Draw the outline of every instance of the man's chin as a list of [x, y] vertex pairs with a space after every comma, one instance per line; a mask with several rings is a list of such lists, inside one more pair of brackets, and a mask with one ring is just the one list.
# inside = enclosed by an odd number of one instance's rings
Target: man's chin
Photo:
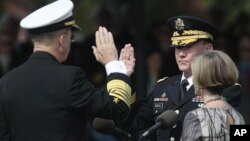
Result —
[[179, 66], [179, 70], [183, 72], [186, 72], [188, 69], [188, 67], [184, 66]]

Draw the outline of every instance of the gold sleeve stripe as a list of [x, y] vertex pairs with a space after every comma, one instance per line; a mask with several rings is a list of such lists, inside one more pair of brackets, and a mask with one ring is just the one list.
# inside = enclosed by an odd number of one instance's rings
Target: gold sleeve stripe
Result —
[[112, 85], [113, 87], [113, 89], [110, 89], [109, 92], [113, 93], [117, 93], [118, 94], [126, 99], [128, 99], [129, 102], [131, 98], [129, 97], [132, 95], [128, 94], [127, 93], [126, 89], [124, 89], [120, 88], [120, 86], [116, 84]]
[[131, 101], [131, 96], [128, 97], [128, 96], [125, 91], [121, 90], [122, 91], [114, 90], [110, 90], [109, 93], [111, 93], [119, 95], [120, 97], [124, 97], [122, 98], [130, 103]]
[[123, 89], [126, 90], [130, 89], [130, 93], [131, 91], [130, 86], [125, 82], [121, 80], [113, 80], [107, 83], [109, 84], [107, 85], [111, 86], [112, 84], [112, 87], [117, 88]]
[[117, 98], [121, 100], [130, 108], [131, 105], [129, 101], [125, 100], [124, 98], [119, 95], [113, 93], [109, 93], [109, 95]]
[[109, 93], [110, 96], [113, 96], [121, 100], [128, 105], [129, 108], [131, 104], [131, 90], [132, 92], [131, 88], [125, 81], [119, 80], [115, 79], [117, 80], [112, 80], [107, 83], [107, 89]]
[[135, 103], [136, 99], [136, 94], [133, 94], [131, 97], [131, 104]]

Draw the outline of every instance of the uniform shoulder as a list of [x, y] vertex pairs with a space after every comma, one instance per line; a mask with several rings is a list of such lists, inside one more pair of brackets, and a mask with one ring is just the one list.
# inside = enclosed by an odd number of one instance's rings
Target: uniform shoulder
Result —
[[61, 68], [64, 68], [62, 70], [73, 72], [78, 71], [83, 71], [80, 67], [76, 66], [68, 65], [60, 65]]
[[83, 76], [81, 75], [85, 76], [85, 74], [84, 70], [79, 67], [75, 66], [67, 65], [60, 65], [59, 67], [58, 65], [58, 70], [61, 70], [59, 71], [58, 71], [57, 75], [62, 77], [63, 78], [73, 78], [77, 76]]
[[160, 83], [166, 80], [168, 77], [165, 77], [161, 78], [158, 80], [157, 79], [157, 83]]
[[241, 84], [237, 83], [236, 83], [232, 86], [237, 87], [239, 87], [242, 91], [242, 87]]

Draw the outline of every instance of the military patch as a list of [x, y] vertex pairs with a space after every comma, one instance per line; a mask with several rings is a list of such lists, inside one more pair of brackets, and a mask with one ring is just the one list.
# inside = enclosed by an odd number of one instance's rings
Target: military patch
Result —
[[165, 92], [160, 96], [162, 97], [166, 97], [167, 96]]
[[164, 97], [160, 98], [154, 98], [154, 101], [157, 102], [167, 102], [168, 100], [168, 98], [167, 97]]
[[193, 98], [192, 97], [192, 102], [195, 103], [199, 103], [203, 102], [203, 100], [201, 96], [197, 96]]
[[154, 105], [154, 109], [163, 109], [163, 103], [155, 103]]

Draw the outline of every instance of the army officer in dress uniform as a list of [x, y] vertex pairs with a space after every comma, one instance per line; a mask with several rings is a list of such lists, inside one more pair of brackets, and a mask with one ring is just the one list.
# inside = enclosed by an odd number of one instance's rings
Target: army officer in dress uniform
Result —
[[[27, 61], [4, 76], [0, 81], [0, 141], [84, 141], [86, 133], [86, 118], [89, 116], [97, 116], [120, 120], [127, 115], [130, 109], [131, 101], [131, 91], [130, 80], [128, 76], [129, 73], [123, 61], [118, 61], [118, 56], [116, 48], [114, 44], [112, 34], [102, 27], [96, 33], [96, 46], [93, 51], [95, 56], [98, 61], [105, 65], [108, 76], [107, 88], [103, 89], [95, 88], [87, 79], [83, 70], [77, 67], [60, 64], [66, 60], [70, 49], [72, 30], [79, 29], [74, 20], [72, 15], [73, 3], [69, 0], [58, 0], [43, 7], [30, 14], [21, 21], [20, 25], [31, 33], [34, 46], [34, 52]], [[127, 53], [131, 50], [133, 50], [131, 46], [127, 45], [125, 49]], [[130, 67], [133, 67], [133, 58], [131, 57]]]
[[[216, 27], [207, 21], [200, 19], [196, 17], [188, 16], [177, 16], [175, 17], [171, 17], [168, 21], [168, 26], [173, 34], [171, 39], [172, 45], [175, 49], [175, 53], [176, 61], [178, 65], [179, 69], [182, 73], [179, 75], [167, 78], [167, 77], [159, 80], [152, 94], [148, 97], [146, 99], [139, 111], [137, 120], [138, 126], [141, 130], [148, 128], [154, 124], [157, 116], [166, 110], [174, 110], [178, 113], [178, 117], [177, 124], [170, 129], [164, 130], [160, 129], [156, 131], [156, 135], [157, 141], [179, 141], [181, 136], [182, 128], [183, 121], [186, 114], [188, 112], [202, 106], [203, 102], [200, 96], [196, 96], [194, 93], [194, 89], [192, 79], [191, 68], [190, 66], [192, 59], [202, 52], [212, 50], [213, 48], [213, 42], [218, 35], [219, 31]], [[226, 98], [230, 104], [234, 107], [238, 109], [239, 107], [241, 95], [241, 87], [238, 83], [233, 86], [226, 88], [223, 93]]]

